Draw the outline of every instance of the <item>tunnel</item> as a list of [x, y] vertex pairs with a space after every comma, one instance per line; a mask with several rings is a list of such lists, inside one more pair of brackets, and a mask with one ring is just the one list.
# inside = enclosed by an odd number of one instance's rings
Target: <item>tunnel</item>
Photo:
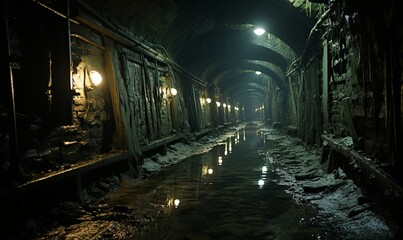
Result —
[[1, 3], [0, 140], [0, 183], [1, 239], [316, 239], [402, 239], [400, 219], [403, 214], [402, 108], [403, 25], [399, 17], [403, 5], [396, 0], [370, 2], [358, 0], [19, 0], [6, 0]]

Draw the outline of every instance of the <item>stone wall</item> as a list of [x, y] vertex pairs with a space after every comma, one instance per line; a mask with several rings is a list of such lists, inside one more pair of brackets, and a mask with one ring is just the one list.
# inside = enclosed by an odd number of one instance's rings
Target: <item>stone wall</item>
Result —
[[[17, 84], [16, 102], [25, 108], [18, 108], [19, 153], [21, 157], [20, 161], [11, 160], [7, 131], [0, 131], [1, 175], [7, 177], [7, 181], [14, 177], [24, 181], [39, 177], [42, 174], [65, 170], [75, 165], [96, 159], [101, 155], [117, 151], [129, 151], [136, 169], [142, 164], [142, 149], [148, 149], [154, 143], [179, 136], [190, 137], [191, 131], [199, 131], [213, 126], [210, 105], [205, 102], [207, 87], [194, 79], [162, 53], [155, 54], [153, 50], [142, 48], [133, 43], [134, 39], [123, 37], [94, 20], [90, 20], [84, 24], [71, 24], [70, 33], [70, 44], [54, 45], [56, 50], [48, 49], [47, 42], [52, 42], [52, 38], [43, 43], [41, 38], [29, 43], [22, 41], [26, 36], [26, 18], [18, 16], [12, 19], [10, 26], [13, 41], [12, 48], [15, 58], [14, 71]], [[40, 62], [26, 71], [26, 62], [22, 61], [31, 51], [39, 56]], [[53, 26], [46, 18], [31, 23], [44, 32]], [[102, 77], [102, 82], [98, 85], [92, 84], [91, 71], [97, 71]], [[26, 88], [22, 81], [27, 81], [26, 76], [34, 78], [35, 83], [29, 80], [30, 92], [24, 96], [20, 90]], [[61, 53], [70, 47], [71, 53], [70, 65], [68, 54], [62, 55], [66, 70], [56, 71], [62, 64]], [[2, 127], [7, 124], [8, 116], [3, 114], [3, 106], [0, 105]], [[40, 101], [36, 97], [33, 102], [26, 101], [32, 96], [40, 96]], [[30, 48], [33, 43], [42, 47], [35, 50]], [[52, 18], [56, 18], [65, 25], [62, 19], [46, 12]], [[49, 81], [53, 79], [53, 85], [48, 88]], [[176, 88], [177, 94], [173, 94], [172, 88]], [[19, 171], [11, 171], [14, 165]], [[29, 59], [35, 59], [37, 55], [32, 55]], [[61, 107], [63, 103], [70, 103], [65, 107]], [[25, 70], [25, 75], [20, 74]], [[210, 96], [212, 100], [216, 97]]]
[[401, 113], [402, 105], [401, 85], [402, 79], [401, 67], [402, 45], [402, 25], [397, 17], [399, 8], [391, 1], [387, 1], [369, 5], [362, 1], [333, 1], [331, 5], [329, 28], [325, 36], [329, 49], [329, 86], [331, 99], [329, 103], [332, 110], [330, 114], [331, 132], [340, 137], [351, 136], [357, 148], [371, 154], [385, 163], [393, 165], [397, 164], [396, 159], [401, 147], [402, 123]]
[[320, 142], [320, 133], [333, 134], [337, 138], [352, 137], [356, 149], [366, 152], [381, 161], [384, 165], [392, 168], [400, 164], [398, 158], [402, 144], [402, 79], [402, 23], [398, 20], [399, 6], [390, 1], [368, 5], [365, 1], [335, 0], [328, 3], [329, 12], [313, 32], [311, 40], [301, 56], [295, 63], [300, 65], [298, 70], [290, 74], [287, 80], [287, 124], [296, 125], [299, 131], [299, 135], [307, 144], [315, 144]]

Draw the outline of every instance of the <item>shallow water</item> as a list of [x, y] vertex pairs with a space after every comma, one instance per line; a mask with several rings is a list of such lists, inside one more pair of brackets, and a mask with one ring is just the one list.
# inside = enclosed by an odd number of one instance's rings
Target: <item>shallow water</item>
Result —
[[268, 147], [264, 141], [264, 137], [260, 136], [252, 126], [238, 131], [224, 142], [209, 152], [192, 157], [164, 170], [159, 174], [137, 187], [133, 193], [132, 200], [136, 206], [151, 204], [160, 208], [158, 220], [143, 232], [142, 239], [294, 239], [333, 239], [320, 223], [315, 210], [308, 206], [296, 204], [290, 195], [285, 192], [285, 188], [272, 181], [279, 178], [273, 172], [276, 167], [275, 159], [265, 154]]

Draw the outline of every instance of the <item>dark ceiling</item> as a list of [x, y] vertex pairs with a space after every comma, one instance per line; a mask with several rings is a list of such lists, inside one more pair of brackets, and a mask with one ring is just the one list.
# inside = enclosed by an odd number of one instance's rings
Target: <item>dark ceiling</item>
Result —
[[[128, 33], [159, 51], [163, 51], [189, 72], [205, 81], [216, 84], [226, 96], [247, 103], [251, 107], [259, 106], [268, 90], [268, 81], [274, 81], [279, 89], [283, 88], [283, 83], [286, 72], [292, 62], [299, 57], [303, 50], [310, 32], [316, 21], [316, 17], [309, 17], [305, 8], [311, 3], [305, 0], [135, 0], [86, 0], [85, 3], [113, 24], [123, 29]], [[253, 30], [258, 26], [263, 27], [268, 32], [260, 36], [254, 35]], [[256, 75], [254, 71], [261, 71], [262, 75]]]

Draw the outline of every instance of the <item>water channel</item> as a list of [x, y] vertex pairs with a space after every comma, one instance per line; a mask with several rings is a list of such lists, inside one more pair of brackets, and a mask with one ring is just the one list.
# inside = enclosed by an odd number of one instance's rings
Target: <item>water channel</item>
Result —
[[131, 200], [135, 206], [157, 205], [160, 210], [157, 221], [142, 234], [142, 239], [234, 239], [333, 239], [321, 224], [314, 209], [308, 206], [297, 204], [290, 195], [285, 192], [285, 188], [272, 181], [279, 178], [274, 172], [276, 167], [275, 159], [265, 154], [268, 147], [263, 137], [252, 126], [237, 131], [220, 145], [216, 146], [209, 152], [191, 157], [177, 164], [162, 171], [156, 176], [148, 179], [134, 189], [125, 197]]

